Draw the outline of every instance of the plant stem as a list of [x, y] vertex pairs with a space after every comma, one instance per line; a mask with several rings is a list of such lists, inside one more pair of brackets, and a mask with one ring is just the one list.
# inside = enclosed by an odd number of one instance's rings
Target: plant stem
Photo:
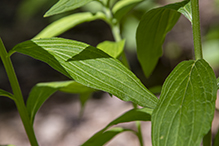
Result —
[[143, 143], [143, 139], [141, 129], [141, 122], [139, 121], [134, 122], [136, 123], [137, 131], [138, 129], [137, 135], [139, 140], [140, 146], [141, 146], [145, 145]]
[[[122, 40], [122, 38], [120, 32], [120, 27], [118, 22], [115, 22], [117, 21], [113, 18], [111, 10], [107, 7], [105, 5], [104, 10], [106, 16], [106, 20], [105, 21], [110, 25], [113, 36], [116, 42], [118, 42]], [[122, 51], [120, 58], [121, 56], [121, 61], [129, 70], [130, 68], [130, 67], [126, 56], [124, 51], [123, 49], [123, 53]]]
[[34, 133], [33, 126], [31, 125], [27, 110], [24, 102], [23, 98], [18, 81], [12, 64], [10, 57], [9, 57], [7, 52], [1, 39], [0, 37], [0, 56], [1, 58], [9, 79], [14, 96], [14, 100], [21, 118], [22, 121], [27, 134], [30, 142], [32, 146], [38, 146], [38, 144]]
[[194, 48], [195, 58], [196, 60], [201, 59], [203, 58], [202, 53], [201, 35], [200, 26], [199, 8], [199, 0], [191, 0], [192, 14], [192, 22], [193, 36]]
[[[105, 21], [110, 25], [112, 32], [114, 38], [116, 42], [118, 42], [122, 40], [121, 34], [120, 31], [120, 26], [118, 21], [113, 18], [111, 10], [110, 11], [109, 7], [105, 6], [104, 9], [104, 11], [106, 15], [106, 19]], [[140, 121], [136, 121], [137, 132], [136, 134], [138, 137], [140, 144], [140, 146], [143, 146], [143, 141], [141, 127], [141, 123]], [[129, 64], [126, 56], [124, 51], [123, 49], [123, 53], [122, 51], [120, 58], [121, 56], [121, 62], [129, 69], [130, 69], [130, 65]], [[135, 110], [137, 107], [137, 105], [133, 103], [133, 106]]]

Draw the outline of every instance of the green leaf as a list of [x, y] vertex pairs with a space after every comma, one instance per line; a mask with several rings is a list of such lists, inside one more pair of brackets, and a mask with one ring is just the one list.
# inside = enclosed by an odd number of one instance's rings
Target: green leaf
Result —
[[123, 40], [118, 42], [105, 41], [101, 43], [100, 42], [97, 46], [97, 48], [103, 51], [108, 54], [114, 58], [120, 57], [119, 56], [122, 52], [124, 48], [125, 42], [125, 40]]
[[219, 90], [219, 78], [217, 78], [217, 84]]
[[57, 36], [76, 26], [82, 23], [92, 21], [98, 19], [104, 19], [105, 15], [104, 14], [100, 12], [95, 14], [93, 14], [89, 12], [85, 12], [81, 13], [78, 13], [67, 16], [60, 19], [54, 22], [42, 30], [38, 35], [34, 37], [34, 39], [43, 38], [48, 38], [52, 37]]
[[91, 96], [91, 92], [84, 92], [86, 93], [81, 93], [80, 96], [80, 101], [81, 105], [80, 116], [84, 115], [83, 114], [85, 105], [88, 100]]
[[58, 14], [72, 10], [73, 10], [85, 5], [86, 4], [92, 1], [95, 1], [93, 0], [59, 0], [55, 5], [48, 10], [44, 16], [45, 17], [51, 16], [57, 14]]
[[153, 111], [152, 109], [146, 108], [143, 108], [139, 109], [133, 109], [125, 113], [111, 122], [104, 128], [105, 130], [111, 126], [121, 123], [129, 122], [134, 121], [150, 121], [151, 119], [151, 115]]
[[134, 132], [134, 131], [130, 129], [126, 129], [119, 127], [115, 127], [113, 128], [108, 130], [98, 135], [98, 140], [97, 138], [93, 139], [90, 139], [80, 146], [102, 146], [109, 141], [118, 134], [123, 133], [121, 132], [129, 131]]
[[177, 66], [168, 77], [165, 82], [162, 89], [160, 99], [157, 106], [153, 112], [152, 117], [152, 141], [153, 145], [158, 146], [200, 146], [203, 137], [207, 134], [211, 127], [211, 125], [214, 115], [216, 95], [217, 93], [216, 77], [211, 67], [207, 64], [205, 60], [201, 59], [196, 61], [184, 61], [177, 65]]
[[[125, 113], [111, 122], [104, 128], [91, 137], [88, 141], [87, 141], [81, 146], [88, 146], [94, 144], [93, 142], [98, 142], [101, 138], [105, 131], [110, 127], [117, 124], [122, 123], [134, 121], [150, 121], [151, 119], [151, 115], [153, 110], [148, 108], [144, 108], [140, 109], [133, 109]], [[112, 136], [111, 138], [113, 138]], [[108, 140], [110, 140], [109, 138]]]
[[58, 89], [59, 91], [67, 93], [71, 93], [76, 94], [81, 93], [94, 92], [95, 90], [91, 88], [85, 86], [81, 84], [74, 81], [60, 81], [56, 82], [52, 82], [44, 83], [40, 83], [41, 86], [45, 86]]
[[214, 145], [212, 146], [219, 146], [219, 128], [216, 135], [214, 138]]
[[78, 83], [74, 81], [60, 81], [58, 82], [39, 83], [37, 85], [33, 87], [29, 95], [27, 102], [27, 108], [30, 118], [32, 124], [33, 124], [34, 118], [37, 112], [44, 102], [54, 93], [59, 90], [60, 91], [70, 93], [83, 93], [95, 91], [93, 89], [89, 88]]
[[16, 51], [34, 57], [32, 58], [38, 59], [47, 63], [52, 67], [78, 82], [84, 85], [98, 90], [102, 90], [110, 93], [125, 101], [131, 101], [135, 103], [144, 107], [148, 107], [155, 108], [158, 100], [157, 97], [150, 92], [148, 90], [133, 73], [129, 70], [119, 61], [111, 57], [107, 54], [100, 50], [96, 48], [83, 43], [71, 40], [58, 38], [53, 38], [47, 39], [32, 40], [21, 43], [14, 47], [10, 53], [10, 54]]
[[115, 18], [119, 21], [120, 21], [122, 17], [130, 11], [130, 10], [143, 1], [144, 0], [120, 0], [122, 1], [118, 1], [114, 6], [112, 10], [114, 17]]
[[152, 72], [157, 64], [158, 60], [162, 55], [162, 45], [165, 39], [167, 33], [171, 30], [178, 20], [180, 16], [179, 10], [179, 8], [181, 13], [183, 7], [189, 2], [187, 1], [183, 1], [183, 2], [171, 4], [166, 6], [154, 9], [151, 10], [144, 14], [141, 20], [137, 29], [136, 37], [137, 45], [137, 55], [143, 70], [146, 77], [149, 77]]
[[179, 8], [178, 11], [179, 12], [182, 14], [192, 23], [192, 13], [191, 6], [191, 2], [192, 1], [188, 0], [184, 2], [189, 2], [187, 4]]
[[14, 96], [10, 93], [4, 90], [0, 89], [0, 96], [8, 97], [12, 99], [13, 100], [14, 100]]

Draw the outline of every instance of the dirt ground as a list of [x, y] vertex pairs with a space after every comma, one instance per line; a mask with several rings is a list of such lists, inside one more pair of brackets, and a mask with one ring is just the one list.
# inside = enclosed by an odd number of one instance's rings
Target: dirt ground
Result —
[[[40, 146], [78, 146], [84, 142], [90, 137], [98, 131], [105, 127], [108, 123], [123, 113], [131, 109], [133, 104], [124, 102], [119, 99], [115, 97], [110, 97], [106, 92], [101, 99], [91, 99], [87, 104], [85, 108], [84, 114], [80, 119], [79, 117], [80, 105], [79, 100], [70, 98], [65, 102], [54, 101], [55, 95], [49, 100], [45, 103], [38, 113], [36, 117], [34, 127], [36, 132], [36, 136], [39, 142]], [[19, 116], [17, 112], [11, 112], [4, 115], [0, 114], [0, 144], [13, 144], [17, 146], [28, 146], [30, 145], [27, 138], [22, 124]], [[137, 137], [133, 134], [129, 132], [124, 132], [115, 137], [113, 140], [106, 144], [106, 146], [138, 146], [139, 144]], [[151, 137], [150, 133], [151, 123], [149, 122], [142, 122], [142, 127], [144, 142], [145, 146], [152, 146], [151, 141]], [[215, 117], [212, 126], [213, 137], [216, 132], [219, 126], [219, 111], [215, 111]], [[127, 128], [135, 129], [135, 122], [131, 122], [117, 125]], [[217, 101], [216, 107], [219, 108], [219, 99]], [[219, 91], [218, 96], [219, 98]]]

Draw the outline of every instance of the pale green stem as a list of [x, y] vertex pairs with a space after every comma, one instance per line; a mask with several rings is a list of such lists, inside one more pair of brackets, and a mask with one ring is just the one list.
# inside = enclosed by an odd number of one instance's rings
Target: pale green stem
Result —
[[14, 100], [21, 118], [22, 121], [27, 134], [30, 142], [31, 144], [31, 146], [38, 146], [38, 145], [34, 132], [32, 124], [31, 125], [30, 121], [26, 107], [23, 99], [22, 92], [21, 92], [19, 84], [15, 73], [11, 60], [7, 53], [3, 43], [0, 37], [0, 56], [1, 58], [10, 82], [11, 86], [14, 96]]
[[143, 140], [141, 128], [141, 122], [140, 121], [136, 121], [136, 126], [138, 131], [137, 134], [139, 140], [140, 146], [141, 146], [145, 145], [143, 144]]
[[194, 48], [195, 58], [196, 60], [201, 59], [203, 58], [202, 51], [201, 37], [200, 24], [199, 9], [199, 0], [191, 0], [192, 14], [192, 22], [193, 36]]

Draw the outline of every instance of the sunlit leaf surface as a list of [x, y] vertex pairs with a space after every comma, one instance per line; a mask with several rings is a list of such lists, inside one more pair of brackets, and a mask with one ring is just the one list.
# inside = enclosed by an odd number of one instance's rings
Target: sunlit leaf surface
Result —
[[83, 6], [88, 3], [92, 1], [95, 1], [93, 0], [59, 0], [55, 5], [48, 10], [44, 16], [47, 17], [53, 15], [58, 14], [72, 10], [73, 10], [82, 6]]
[[103, 19], [105, 15], [103, 13], [99, 13], [93, 14], [89, 12], [84, 12], [82, 13], [78, 13], [67, 16], [60, 19], [52, 23], [43, 29], [38, 35], [33, 38], [35, 39], [44, 38], [48, 38], [57, 36], [76, 26], [82, 23], [92, 21], [98, 19]]
[[81, 42], [66, 39], [56, 38], [52, 38], [50, 39], [46, 39], [32, 40], [21, 43], [14, 47], [10, 53], [11, 54], [16, 51], [30, 56], [36, 59], [38, 59], [47, 63], [56, 70], [73, 79], [77, 82], [89, 87], [99, 90], [102, 90], [108, 92], [125, 101], [131, 101], [141, 106], [146, 107], [155, 108], [158, 100], [157, 97], [150, 92], [131, 71], [126, 68], [121, 62], [105, 53], [101, 50]]

